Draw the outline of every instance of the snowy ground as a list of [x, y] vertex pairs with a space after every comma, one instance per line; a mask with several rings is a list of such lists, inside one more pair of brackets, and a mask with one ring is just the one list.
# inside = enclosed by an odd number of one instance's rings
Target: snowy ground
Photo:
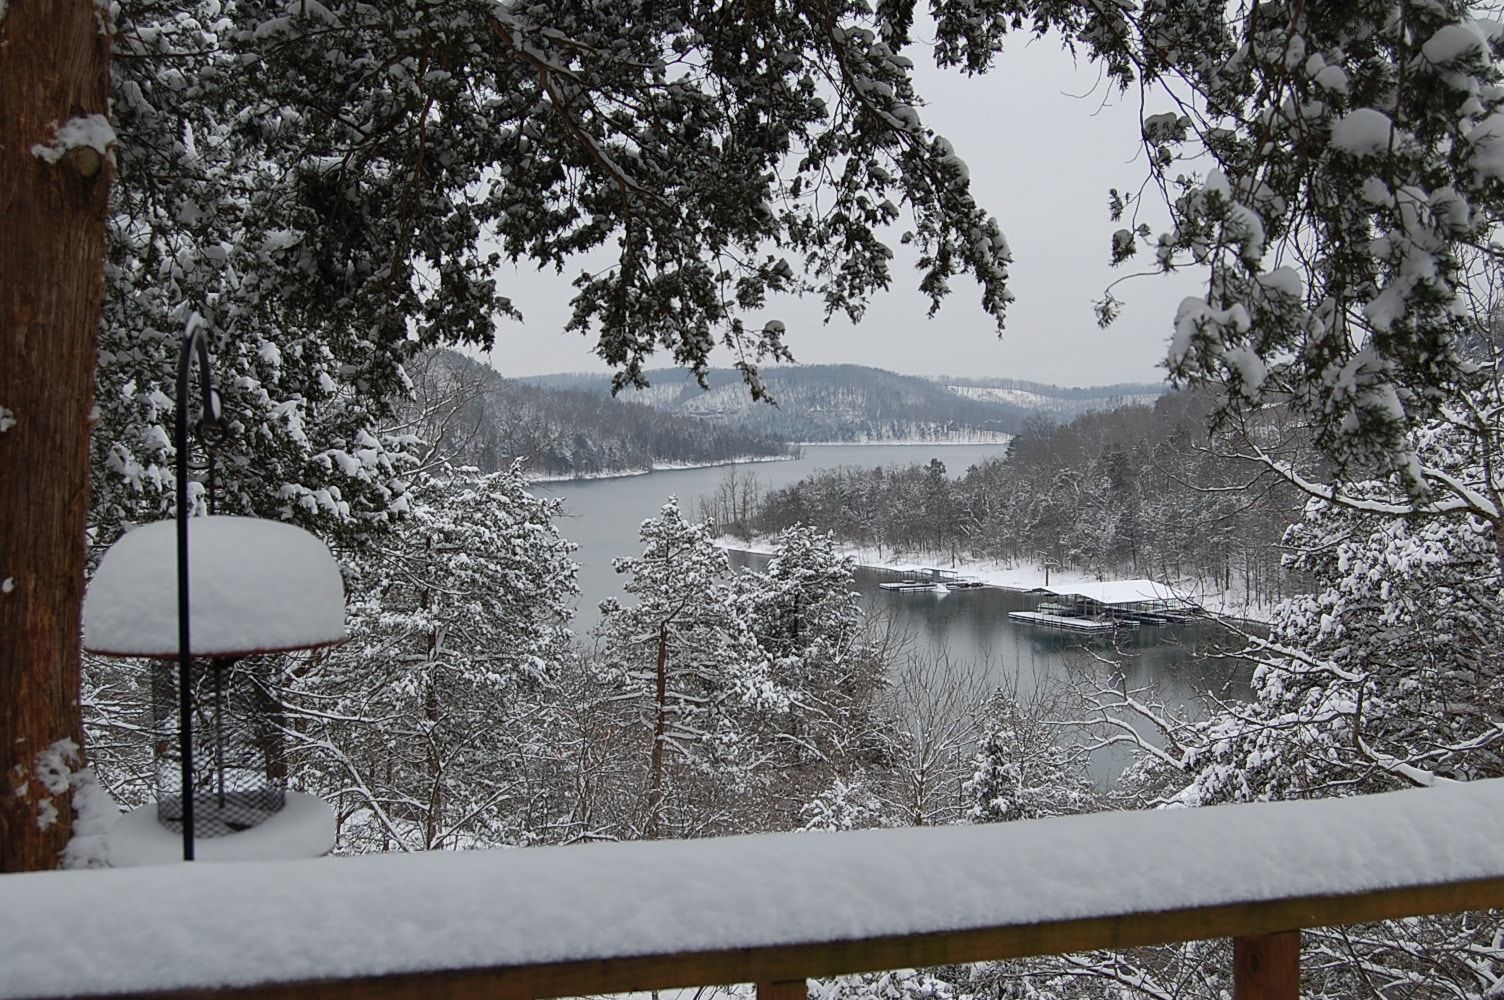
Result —
[[[1046, 586], [1057, 589], [1075, 583], [1098, 583], [1099, 578], [1091, 574], [1056, 568], [1046, 570], [1039, 565], [1006, 563], [993, 560], [952, 560], [949, 554], [896, 554], [869, 547], [840, 544], [838, 550], [851, 556], [860, 567], [905, 573], [933, 567], [982, 580], [986, 585], [1013, 590], [1026, 591]], [[1268, 622], [1271, 608], [1267, 605], [1250, 602], [1245, 595], [1209, 586], [1204, 581], [1182, 580], [1169, 584], [1175, 592], [1216, 616], [1255, 622]], [[775, 540], [767, 536], [747, 541], [723, 535], [717, 543], [727, 549], [765, 554], [773, 552]]]

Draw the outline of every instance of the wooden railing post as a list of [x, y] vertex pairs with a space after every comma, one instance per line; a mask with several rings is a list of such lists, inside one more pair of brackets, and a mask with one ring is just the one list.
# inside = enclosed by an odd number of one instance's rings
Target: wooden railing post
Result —
[[1299, 980], [1300, 932], [1296, 930], [1234, 939], [1234, 1000], [1299, 1000]]
[[808, 1000], [808, 987], [806, 979], [780, 981], [760, 981], [756, 984], [757, 1000]]

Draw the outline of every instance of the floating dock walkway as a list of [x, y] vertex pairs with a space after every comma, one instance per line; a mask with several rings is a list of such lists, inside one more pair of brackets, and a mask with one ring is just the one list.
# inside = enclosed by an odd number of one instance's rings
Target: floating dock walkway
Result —
[[1103, 619], [1083, 618], [1070, 615], [1030, 611], [1009, 612], [1009, 618], [1036, 626], [1072, 632], [1095, 633], [1104, 633], [1127, 628], [1138, 628], [1139, 622], [1126, 619]]
[[964, 577], [954, 572], [926, 566], [916, 571], [918, 575], [898, 581], [880, 583], [879, 587], [884, 590], [903, 592], [934, 591], [946, 591], [956, 589], [969, 589], [983, 587], [983, 581], [974, 577]]

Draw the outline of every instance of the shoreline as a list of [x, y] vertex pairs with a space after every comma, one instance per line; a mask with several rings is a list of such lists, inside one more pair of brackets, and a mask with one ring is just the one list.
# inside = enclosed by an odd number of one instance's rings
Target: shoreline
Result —
[[888, 446], [921, 447], [925, 446], [950, 447], [1007, 446], [1016, 435], [1000, 434], [996, 437], [977, 439], [947, 439], [943, 440], [921, 439], [889, 439], [806, 441], [794, 442], [797, 447], [869, 447]]
[[526, 484], [541, 483], [547, 484], [590, 481], [646, 476], [659, 471], [684, 471], [747, 464], [755, 464], [796, 460], [798, 456], [787, 453], [783, 455], [751, 456], [701, 463], [687, 462], [675, 462], [655, 463], [649, 467], [615, 471], [567, 475], [553, 474], [533, 476], [523, 474]]
[[[643, 476], [662, 471], [680, 471], [799, 460], [803, 455], [787, 453], [780, 455], [749, 456], [706, 462], [668, 462], [654, 463], [649, 467], [579, 474], [549, 474], [531, 475], [524, 472], [525, 482], [546, 484], [593, 481]], [[999, 440], [939, 440], [886, 439], [853, 441], [810, 441], [790, 442], [788, 448], [801, 449], [808, 447], [836, 448], [843, 447], [967, 447], [990, 446], [1005, 447], [1012, 439], [1013, 435], [1001, 435]]]
[[[1005, 564], [994, 560], [957, 559], [953, 561], [947, 557], [926, 560], [921, 556], [884, 555], [874, 548], [838, 543], [835, 548], [840, 554], [851, 557], [859, 568], [898, 573], [913, 572], [933, 567], [980, 579], [985, 587], [1021, 593], [1045, 586], [1046, 573], [1042, 567]], [[1167, 585], [1206, 610], [1211, 618], [1267, 626], [1271, 608], [1237, 600], [1235, 595], [1219, 590], [1211, 590], [1196, 582], [1185, 581]], [[760, 538], [747, 541], [722, 534], [715, 542], [725, 550], [760, 555], [770, 555], [774, 549], [772, 539]], [[1074, 583], [1098, 583], [1095, 574], [1053, 568], [1048, 573], [1050, 586], [1059, 587]]]

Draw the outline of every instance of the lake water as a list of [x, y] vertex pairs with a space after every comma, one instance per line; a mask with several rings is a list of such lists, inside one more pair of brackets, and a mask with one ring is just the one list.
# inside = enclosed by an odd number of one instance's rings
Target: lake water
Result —
[[[1237, 698], [1247, 694], [1247, 670], [1202, 656], [1220, 636], [1211, 626], [1147, 627], [1083, 647], [1082, 638], [1013, 622], [1007, 612], [1033, 607], [1028, 595], [994, 588], [914, 593], [883, 591], [877, 584], [896, 576], [879, 570], [861, 570], [856, 579], [870, 615], [887, 617], [910, 641], [909, 650], [917, 656], [946, 657], [955, 668], [981, 672], [984, 684], [1009, 686], [1025, 697], [1042, 683], [1110, 657], [1117, 662], [1130, 689], [1153, 685], [1165, 704], [1195, 706], [1208, 691]], [[621, 596], [621, 577], [612, 569], [612, 559], [640, 552], [637, 530], [644, 519], [655, 516], [670, 494], [678, 496], [686, 517], [695, 517], [700, 497], [713, 496], [729, 474], [726, 466], [706, 469], [668, 470], [621, 478], [534, 484], [535, 492], [564, 499], [565, 509], [557, 524], [563, 534], [579, 545], [581, 599], [575, 625], [583, 639], [599, 620], [597, 605], [604, 597]], [[858, 445], [850, 446], [806, 446], [797, 460], [739, 464], [735, 475], [754, 477], [763, 491], [788, 485], [822, 468], [925, 464], [938, 457], [952, 476], [961, 476], [969, 465], [1005, 454], [1006, 445]], [[763, 557], [733, 552], [735, 566], [756, 566]]]
[[[534, 493], [564, 499], [565, 509], [557, 524], [563, 536], [579, 545], [581, 599], [575, 627], [583, 637], [599, 620], [597, 604], [606, 597], [621, 596], [620, 578], [612, 568], [612, 559], [641, 553], [638, 529], [643, 520], [656, 516], [670, 495], [678, 496], [685, 518], [696, 519], [699, 498], [713, 496], [728, 475], [729, 466], [711, 468], [657, 471], [649, 474], [614, 478], [532, 484]], [[784, 461], [739, 463], [735, 467], [737, 477], [752, 477], [763, 492], [795, 483], [819, 469], [845, 466], [866, 469], [895, 464], [925, 464], [938, 457], [953, 477], [963, 475], [969, 466], [1006, 453], [1006, 444], [988, 445], [805, 445], [800, 458]]]

